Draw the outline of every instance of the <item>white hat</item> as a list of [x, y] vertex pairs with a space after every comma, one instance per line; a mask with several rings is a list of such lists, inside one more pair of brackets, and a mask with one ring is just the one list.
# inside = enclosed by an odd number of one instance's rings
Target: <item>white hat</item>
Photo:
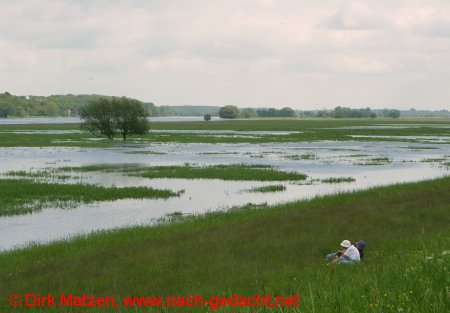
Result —
[[348, 248], [351, 246], [351, 242], [348, 240], [343, 240], [341, 244], [339, 244], [343, 247]]

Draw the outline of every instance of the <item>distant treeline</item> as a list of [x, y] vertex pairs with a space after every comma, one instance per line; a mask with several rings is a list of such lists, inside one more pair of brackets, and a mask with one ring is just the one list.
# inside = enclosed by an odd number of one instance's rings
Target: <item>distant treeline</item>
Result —
[[415, 117], [419, 118], [420, 117], [437, 118], [450, 117], [450, 111], [448, 110], [438, 110], [434, 111], [426, 110], [421, 110], [411, 109], [409, 110], [402, 110], [401, 113], [402, 117], [408, 117], [412, 118]]
[[[388, 117], [394, 118], [403, 117], [450, 117], [450, 112], [447, 110], [433, 111], [411, 109], [406, 111], [402, 111], [390, 109], [373, 109], [368, 108], [358, 109], [353, 109], [341, 106], [336, 107], [332, 110], [295, 110], [289, 107], [285, 107], [281, 109], [269, 108], [238, 108], [235, 106], [227, 106], [223, 107], [213, 106], [157, 106], [153, 103], [149, 103], [141, 102], [149, 111], [153, 117], [166, 116], [202, 116], [206, 115], [219, 116], [226, 118], [282, 117], [290, 117], [301, 116], [341, 118], [365, 118]], [[102, 98], [112, 98], [111, 96], [97, 95], [76, 95], [70, 94], [66, 95], [36, 96], [15, 96], [5, 91], [5, 93], [0, 93], [0, 118], [13, 117], [42, 116], [79, 116], [80, 108], [92, 101]]]
[[236, 118], [242, 118], [265, 117], [295, 117], [299, 114], [291, 108], [287, 107], [280, 109], [271, 108], [269, 109], [257, 109], [249, 108], [239, 109], [238, 107], [231, 105], [220, 108], [219, 113], [219, 117], [231, 119]]
[[[5, 93], [0, 93], [0, 117], [4, 118], [9, 117], [44, 116], [79, 116], [80, 108], [85, 106], [90, 102], [103, 98], [111, 99], [111, 96], [97, 95], [52, 95], [47, 97], [43, 96], [15, 96], [5, 91]], [[161, 116], [202, 116], [205, 114], [209, 114], [217, 116], [220, 107], [206, 106], [157, 106], [152, 103], [145, 103], [140, 101], [144, 107], [148, 109], [152, 116], [156, 117]]]
[[112, 98], [107, 96], [97, 95], [54, 95], [46, 97], [42, 96], [14, 96], [7, 92], [3, 93], [0, 93], [0, 117], [5, 118], [11, 116], [17, 117], [38, 116], [78, 116], [81, 108], [91, 101], [100, 99], [101, 98]]
[[386, 117], [395, 118], [404, 117], [413, 118], [415, 117], [419, 118], [424, 117], [443, 118], [450, 117], [450, 111], [446, 110], [431, 111], [427, 110], [417, 110], [413, 109], [407, 110], [385, 109], [372, 109], [368, 108], [362, 109], [352, 109], [338, 106], [333, 110], [311, 110], [299, 111], [299, 116], [314, 117], [323, 117], [346, 118], [367, 118]]
[[220, 109], [220, 107], [214, 106], [156, 106], [152, 103], [144, 103], [144, 105], [147, 105], [149, 110], [151, 111], [151, 115], [156, 117], [161, 116], [204, 116], [205, 114], [209, 114], [213, 116], [217, 116]]
[[273, 108], [267, 109], [259, 109], [255, 110], [250, 108], [242, 109], [232, 105], [228, 105], [221, 108], [218, 115], [222, 118], [226, 118], [230, 119], [237, 118], [266, 117], [291, 117], [302, 116], [321, 117], [344, 118], [377, 118], [378, 116], [394, 118], [399, 118], [401, 114], [400, 110], [388, 109], [383, 110], [377, 114], [369, 108], [357, 109], [353, 109], [339, 106], [332, 110], [306, 111], [295, 112], [292, 108], [286, 107], [278, 110]]
[[401, 114], [400, 110], [392, 109], [384, 109], [378, 114], [373, 111], [369, 108], [353, 109], [346, 107], [337, 106], [334, 110], [330, 111], [324, 110], [318, 111], [316, 115], [318, 117], [322, 117], [345, 118], [373, 118], [382, 117], [399, 118]]

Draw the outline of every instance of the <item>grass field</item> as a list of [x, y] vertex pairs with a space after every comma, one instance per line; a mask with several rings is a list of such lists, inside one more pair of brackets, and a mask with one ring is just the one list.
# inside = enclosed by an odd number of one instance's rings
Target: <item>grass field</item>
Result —
[[93, 185], [81, 184], [62, 184], [39, 182], [26, 179], [0, 179], [0, 216], [5, 215], [13, 215], [29, 213], [40, 210], [45, 207], [56, 206], [60, 208], [76, 206], [81, 203], [91, 203], [97, 201], [103, 201], [135, 198], [139, 199], [146, 198], [167, 198], [175, 196], [179, 196], [180, 192], [173, 192], [169, 190], [160, 190], [143, 187], [127, 187], [123, 188], [109, 187], [107, 188]]
[[[209, 130], [218, 132], [216, 136], [205, 134], [151, 132], [143, 136], [133, 136], [127, 141], [133, 143], [137, 137], [136, 144], [149, 144], [157, 142], [198, 143], [241, 143], [288, 142], [334, 140], [356, 140], [351, 136], [368, 136], [370, 137], [356, 137], [360, 141], [402, 141], [414, 143], [419, 141], [414, 139], [396, 138], [374, 138], [370, 136], [450, 136], [450, 128], [439, 128], [450, 124], [450, 119], [317, 119], [271, 119], [237, 120], [210, 122], [151, 122], [151, 129], [161, 131], [168, 130]], [[85, 133], [51, 134], [39, 133], [34, 134], [12, 133], [12, 131], [79, 130], [79, 124], [49, 124], [43, 125], [35, 124], [33, 125], [0, 125], [0, 147], [11, 147], [24, 146], [35, 147], [58, 146], [95, 147], [109, 147], [122, 144], [122, 140], [118, 139], [113, 141], [105, 139], [99, 140], [91, 140], [93, 135]], [[282, 135], [266, 134], [251, 134], [244, 137], [219, 132], [229, 130], [242, 131], [282, 131], [295, 133]], [[405, 128], [370, 129], [357, 127], [369, 127], [378, 125], [401, 126]]]
[[[216, 312], [427, 312], [441, 313], [450, 311], [450, 206], [450, 177], [430, 181], [397, 185], [285, 204], [272, 207], [246, 207], [198, 216], [176, 218], [154, 227], [139, 227], [105, 232], [77, 238], [70, 241], [30, 247], [0, 254], [0, 312], [12, 312], [6, 301], [7, 295], [14, 293], [21, 295], [26, 293], [55, 294], [64, 293], [117, 296], [175, 295], [187, 296], [197, 294], [205, 297], [261, 294], [282, 295], [300, 294], [300, 306], [296, 308], [273, 309], [263, 308], [219, 308]], [[364, 263], [354, 266], [327, 266], [322, 258], [326, 253], [334, 251], [343, 239], [357, 240], [364, 239], [367, 243]], [[207, 308], [128, 309], [121, 307], [116, 311], [150, 312], [210, 312]], [[14, 312], [35, 311], [19, 306]], [[45, 308], [45, 312], [65, 311], [57, 308]], [[110, 311], [99, 307], [91, 311]]]

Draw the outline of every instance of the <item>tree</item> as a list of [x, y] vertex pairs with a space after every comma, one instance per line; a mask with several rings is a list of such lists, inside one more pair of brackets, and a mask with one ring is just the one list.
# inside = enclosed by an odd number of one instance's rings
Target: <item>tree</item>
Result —
[[353, 109], [346, 107], [337, 106], [331, 113], [331, 116], [335, 118], [377, 118], [376, 114], [372, 112], [370, 108], [357, 109]]
[[103, 98], [98, 100], [91, 102], [80, 110], [80, 117], [82, 121], [81, 127], [95, 134], [99, 134], [106, 135], [108, 139], [113, 139], [117, 132], [117, 128], [115, 123], [114, 114], [114, 109], [111, 101], [107, 99]]
[[274, 108], [264, 109], [257, 110], [256, 113], [261, 117], [294, 117], [299, 115], [291, 108], [289, 107], [285, 107], [279, 110]]
[[58, 116], [59, 114], [59, 107], [55, 102], [51, 101], [49, 101], [46, 106], [45, 115], [48, 116]]
[[334, 110], [332, 114], [334, 118], [345, 118], [350, 117], [349, 114], [350, 116], [351, 109], [345, 107], [337, 106]]
[[283, 107], [279, 112], [279, 116], [282, 117], [294, 117], [298, 116], [297, 114], [292, 108], [288, 107]]
[[387, 116], [391, 118], [399, 118], [401, 114], [401, 112], [399, 110], [393, 109], [389, 111]]
[[206, 121], [210, 121], [211, 119], [211, 114], [205, 114], [204, 117], [205, 122]]
[[232, 119], [237, 118], [239, 115], [239, 110], [236, 106], [230, 105], [229, 105], [222, 107], [219, 111], [219, 115], [221, 118]]
[[269, 108], [268, 111], [268, 116], [271, 117], [278, 117], [278, 113], [279, 111], [277, 109], [273, 108]]
[[258, 113], [253, 109], [251, 108], [244, 108], [241, 112], [241, 117], [245, 118], [249, 118], [258, 117]]
[[111, 101], [114, 108], [114, 116], [117, 130], [122, 134], [123, 140], [126, 140], [127, 136], [133, 134], [145, 134], [149, 129], [149, 120], [148, 122], [149, 113], [143, 106], [139, 101], [123, 97], [119, 99], [115, 98], [114, 97]]
[[148, 131], [149, 127], [148, 118], [149, 114], [148, 112], [139, 101], [123, 97], [108, 99], [102, 98], [91, 102], [80, 110], [80, 117], [82, 121], [81, 127], [95, 134], [101, 134], [107, 136], [108, 139], [113, 139], [116, 134], [120, 133], [125, 141], [127, 136], [133, 134], [143, 134]]

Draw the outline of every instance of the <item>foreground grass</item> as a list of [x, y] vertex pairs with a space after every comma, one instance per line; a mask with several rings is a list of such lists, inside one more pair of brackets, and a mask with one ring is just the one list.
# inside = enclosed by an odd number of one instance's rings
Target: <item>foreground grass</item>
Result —
[[[284, 308], [284, 312], [448, 312], [450, 308], [449, 290], [450, 234], [449, 227], [450, 177], [438, 180], [385, 187], [292, 203], [261, 209], [250, 206], [226, 212], [217, 212], [198, 217], [183, 218], [177, 222], [151, 227], [138, 227], [95, 234], [65, 242], [27, 248], [0, 254], [0, 295], [33, 293], [48, 294], [71, 293], [122, 297], [130, 295], [174, 295], [231, 296], [237, 294], [248, 296], [255, 294], [287, 295], [300, 294], [300, 306], [294, 309]], [[367, 243], [365, 262], [358, 266], [327, 266], [322, 259], [325, 254], [336, 249], [342, 239], [364, 239]], [[138, 312], [207, 312], [205, 308], [175, 308], [157, 309], [141, 308]], [[255, 308], [230, 308], [224, 307], [215, 312], [281, 312], [281, 309]], [[10, 312], [5, 296], [0, 301], [0, 310]], [[13, 312], [35, 311], [29, 308], [18, 307]], [[69, 311], [51, 308], [45, 311]], [[109, 310], [98, 308], [96, 312]], [[120, 306], [120, 311], [128, 311]]]
[[143, 187], [128, 187], [124, 188], [108, 187], [102, 187], [93, 185], [77, 184], [65, 184], [45, 183], [24, 179], [0, 179], [0, 215], [12, 215], [29, 213], [40, 210], [45, 207], [53, 206], [57, 206], [61, 208], [68, 207], [72, 207], [80, 203], [91, 203], [97, 201], [105, 201], [132, 198], [167, 198], [175, 196], [179, 196], [180, 192], [176, 193], [169, 190], [160, 190]]
[[301, 173], [280, 171], [275, 169], [271, 166], [265, 165], [252, 165], [242, 164], [222, 165], [200, 166], [185, 165], [183, 166], [163, 166], [141, 167], [133, 165], [117, 166], [105, 164], [106, 165], [94, 165], [79, 167], [64, 167], [60, 169], [63, 171], [88, 172], [93, 171], [100, 171], [109, 172], [114, 171], [123, 172], [131, 176], [135, 176], [149, 178], [174, 178], [197, 179], [215, 179], [230, 180], [253, 181], [284, 181], [305, 180], [308, 176]]

